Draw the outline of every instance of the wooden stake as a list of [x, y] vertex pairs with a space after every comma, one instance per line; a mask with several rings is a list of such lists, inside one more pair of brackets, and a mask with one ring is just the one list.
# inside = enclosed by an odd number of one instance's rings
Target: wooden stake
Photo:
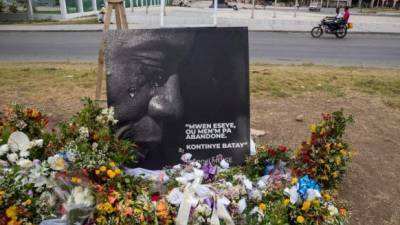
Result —
[[104, 26], [101, 43], [99, 51], [98, 61], [97, 80], [95, 98], [98, 102], [100, 100], [101, 94], [102, 83], [102, 79], [104, 75], [105, 63], [105, 56], [106, 38], [106, 34], [110, 27], [112, 12], [114, 8], [116, 20], [117, 30], [128, 30], [128, 25], [124, 6], [123, 5], [123, 0], [108, 0], [107, 8], [104, 21]]

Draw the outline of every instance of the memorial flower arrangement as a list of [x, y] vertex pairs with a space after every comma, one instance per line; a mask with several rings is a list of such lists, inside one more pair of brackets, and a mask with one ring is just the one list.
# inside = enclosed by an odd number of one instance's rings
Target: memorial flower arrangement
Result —
[[322, 122], [311, 126], [311, 138], [294, 151], [282, 145], [276, 146], [258, 146], [256, 154], [249, 157], [243, 165], [233, 167], [220, 155], [204, 162], [196, 161], [189, 152], [182, 155], [182, 163], [156, 172], [143, 171], [135, 174], [124, 166], [135, 160], [136, 146], [130, 142], [116, 139], [112, 134], [112, 125], [118, 122], [114, 119], [112, 108], [103, 109], [91, 100], [86, 99], [82, 110], [67, 121], [62, 123], [55, 129], [48, 131], [47, 124], [48, 118], [37, 109], [14, 105], [7, 109], [0, 123], [0, 224], [14, 225], [21, 224], [83, 224], [87, 225], [118, 224], [210, 224], [214, 225], [251, 224], [348, 224], [349, 214], [347, 206], [336, 198], [336, 187], [344, 173], [350, 159], [349, 147], [342, 138], [347, 124], [353, 120], [340, 111], [332, 114], [323, 114]]

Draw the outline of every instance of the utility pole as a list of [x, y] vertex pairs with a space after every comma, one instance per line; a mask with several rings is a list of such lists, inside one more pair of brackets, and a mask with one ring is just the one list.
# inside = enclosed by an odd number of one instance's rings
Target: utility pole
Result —
[[27, 14], [28, 20], [33, 20], [33, 11], [32, 0], [27, 0]]
[[295, 9], [294, 18], [296, 18], [298, 9], [299, 9], [299, 5], [298, 0], [296, 0], [295, 3]]
[[252, 8], [251, 15], [251, 19], [254, 19], [254, 15], [255, 5], [255, 0], [252, 0]]
[[274, 18], [276, 18], [276, 10], [277, 0], [275, 0], [274, 4], [273, 17]]

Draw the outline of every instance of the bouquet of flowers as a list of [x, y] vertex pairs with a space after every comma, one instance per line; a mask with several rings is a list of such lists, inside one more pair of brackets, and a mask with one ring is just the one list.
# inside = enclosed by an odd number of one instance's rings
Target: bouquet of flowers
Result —
[[143, 176], [133, 176], [123, 167], [135, 160], [136, 152], [134, 143], [116, 139], [112, 134], [112, 127], [117, 121], [113, 118], [113, 108], [103, 109], [91, 100], [85, 99], [83, 110], [51, 131], [46, 129], [47, 117], [35, 108], [27, 108], [17, 105], [7, 109], [6, 113], [0, 124], [0, 224], [14, 225], [25, 224], [79, 224], [86, 225], [175, 224], [227, 224], [347, 224], [349, 216], [347, 207], [336, 199], [335, 187], [346, 169], [350, 156], [347, 144], [342, 140], [346, 124], [351, 121], [351, 117], [345, 117], [342, 111], [331, 114], [323, 114], [323, 121], [313, 126], [310, 140], [304, 143], [298, 151], [294, 152], [282, 145], [276, 147], [266, 146], [258, 146], [256, 155], [249, 157], [244, 165], [233, 167], [220, 155], [200, 163], [188, 153], [181, 155], [182, 163], [165, 169], [161, 172], [153, 172]]

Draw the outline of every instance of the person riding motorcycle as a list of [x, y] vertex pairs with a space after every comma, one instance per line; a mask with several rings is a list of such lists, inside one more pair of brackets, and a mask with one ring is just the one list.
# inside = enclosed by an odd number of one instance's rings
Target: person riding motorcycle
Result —
[[[350, 15], [349, 11], [349, 7], [346, 6], [344, 9], [344, 14], [342, 14], [341, 15], [340, 10], [338, 7], [336, 10], [337, 15], [335, 17], [332, 21], [328, 23], [328, 25], [329, 29], [333, 31], [339, 29], [340, 25], [346, 25], [348, 22]], [[333, 18], [331, 17], [330, 17], [331, 19]]]

